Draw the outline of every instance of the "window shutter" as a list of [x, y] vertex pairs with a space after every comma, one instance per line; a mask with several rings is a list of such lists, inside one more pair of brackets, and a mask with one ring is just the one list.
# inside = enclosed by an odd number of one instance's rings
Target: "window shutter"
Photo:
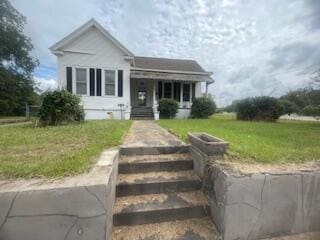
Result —
[[158, 96], [160, 100], [162, 97], [162, 81], [159, 81], [158, 84]]
[[193, 83], [192, 86], [192, 102], [195, 98], [195, 83]]
[[123, 95], [123, 70], [118, 70], [118, 97], [122, 97]]
[[97, 82], [96, 80], [97, 83], [96, 84], [97, 89], [96, 90], [96, 94], [97, 96], [101, 96], [101, 69], [97, 69], [96, 78]]
[[72, 67], [66, 67], [66, 77], [67, 87], [66, 85], [67, 91], [69, 91], [71, 94], [72, 92]]
[[91, 68], [90, 69], [90, 96], [95, 96], [95, 69]]

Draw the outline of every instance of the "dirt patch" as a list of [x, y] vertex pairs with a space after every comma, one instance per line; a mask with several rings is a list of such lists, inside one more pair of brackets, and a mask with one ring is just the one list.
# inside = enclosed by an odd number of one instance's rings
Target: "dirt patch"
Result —
[[256, 173], [270, 173], [279, 174], [286, 173], [303, 172], [320, 171], [320, 160], [316, 161], [312, 161], [303, 163], [294, 163], [272, 164], [250, 163], [243, 163], [228, 157], [220, 158], [213, 158], [209, 160], [209, 163], [214, 165], [219, 164], [223, 169], [230, 170], [237, 173], [251, 174]]
[[193, 180], [197, 180], [198, 178], [194, 173], [193, 171], [180, 171], [178, 172], [153, 172], [134, 174], [120, 174], [118, 178], [119, 183], [120, 182], [124, 182], [131, 183], [152, 180], [156, 179], [159, 180], [184, 179]]
[[168, 199], [168, 195], [166, 194], [149, 194], [145, 195], [142, 195], [126, 197], [119, 197], [116, 199], [116, 203], [114, 207], [114, 213], [122, 212], [121, 211], [121, 210], [131, 205], [135, 205], [137, 204], [146, 202], [151, 201], [164, 202]]
[[169, 161], [171, 160], [173, 161], [179, 159], [191, 159], [191, 157], [189, 153], [176, 153], [172, 154], [154, 155], [138, 155], [130, 156], [122, 155], [119, 160], [119, 162], [128, 162], [126, 163], [137, 162], [145, 161], [147, 160], [152, 162], [153, 161], [161, 160], [165, 161], [165, 160]]
[[203, 205], [208, 204], [208, 202], [205, 196], [202, 192], [198, 191], [194, 191], [196, 192], [181, 192], [177, 193], [177, 196], [181, 198], [185, 201], [193, 205]]
[[193, 235], [197, 235], [201, 238], [198, 239], [209, 239], [216, 240], [220, 238], [213, 224], [208, 217], [202, 219], [192, 219], [181, 221], [175, 221], [167, 222], [156, 224], [148, 224], [129, 227], [128, 226], [120, 227], [113, 228], [113, 234], [112, 239], [117, 240], [133, 240], [138, 239], [142, 240], [145, 239], [167, 240], [174, 239], [178, 239], [183, 236], [192, 232]]
[[311, 233], [307, 233], [295, 235], [285, 236], [272, 238], [264, 239], [265, 240], [319, 240], [320, 238], [320, 232], [309, 232]]

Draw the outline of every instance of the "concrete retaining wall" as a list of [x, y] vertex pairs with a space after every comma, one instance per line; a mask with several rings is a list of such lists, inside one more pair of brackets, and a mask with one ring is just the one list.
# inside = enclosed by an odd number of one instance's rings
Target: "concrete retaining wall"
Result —
[[257, 239], [320, 230], [320, 172], [303, 172], [276, 174], [268, 173], [246, 174], [241, 174], [231, 173], [218, 166], [205, 167], [204, 178], [204, 191], [209, 197], [212, 218], [220, 232], [225, 240]]
[[221, 160], [221, 156], [209, 156], [202, 151], [193, 144], [191, 144], [190, 151], [194, 164], [194, 169], [199, 176], [203, 179], [203, 190], [209, 198], [211, 210], [211, 216], [216, 226], [220, 232], [224, 240], [230, 240], [259, 239], [301, 233], [312, 231], [320, 231], [320, 172], [305, 171], [280, 173], [262, 173], [250, 174], [236, 173], [229, 170], [224, 166], [216, 164], [215, 158]]
[[0, 239], [11, 240], [50, 240], [93, 239], [102, 240], [111, 239], [112, 226], [113, 206], [115, 198], [115, 194], [118, 160], [118, 150], [111, 150], [103, 152], [98, 162], [90, 172], [86, 174], [54, 181], [34, 180], [26, 181], [0, 182]]

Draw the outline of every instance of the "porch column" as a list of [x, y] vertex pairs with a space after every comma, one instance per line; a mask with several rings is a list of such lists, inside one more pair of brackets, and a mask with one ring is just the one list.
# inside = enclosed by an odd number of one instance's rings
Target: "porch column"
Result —
[[191, 107], [192, 101], [192, 83], [189, 84], [190, 88], [189, 86], [190, 90], [190, 94], [189, 99], [190, 105]]
[[156, 107], [156, 82], [157, 81], [153, 80], [153, 106], [154, 110]]
[[183, 103], [183, 84], [181, 81], [180, 88], [180, 106], [182, 109]]

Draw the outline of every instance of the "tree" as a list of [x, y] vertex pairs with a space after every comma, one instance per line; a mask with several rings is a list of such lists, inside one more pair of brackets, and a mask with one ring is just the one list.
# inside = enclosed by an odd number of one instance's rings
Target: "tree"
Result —
[[281, 110], [282, 110], [280, 105], [278, 99], [272, 97], [266, 96], [262, 96], [260, 97], [247, 98], [237, 102], [236, 111], [237, 115], [236, 116], [238, 120], [257, 121], [268, 121], [273, 122], [277, 120], [280, 116], [281, 114]]
[[314, 117], [314, 118], [319, 120], [320, 118], [320, 105], [318, 106], [313, 105], [309, 105], [305, 107], [301, 110], [301, 114], [306, 116], [310, 116]]
[[297, 113], [299, 112], [299, 108], [298, 107], [295, 103], [285, 99], [279, 99], [279, 103], [282, 109], [282, 114], [286, 114], [291, 115], [293, 113]]
[[21, 113], [21, 106], [26, 103], [34, 103], [37, 94], [34, 91], [34, 83], [32, 77], [32, 73], [34, 69], [38, 64], [38, 60], [30, 56], [30, 52], [33, 48], [30, 38], [24, 35], [23, 30], [26, 22], [26, 18], [14, 8], [8, 0], [0, 0], [0, 115], [9, 115]]

